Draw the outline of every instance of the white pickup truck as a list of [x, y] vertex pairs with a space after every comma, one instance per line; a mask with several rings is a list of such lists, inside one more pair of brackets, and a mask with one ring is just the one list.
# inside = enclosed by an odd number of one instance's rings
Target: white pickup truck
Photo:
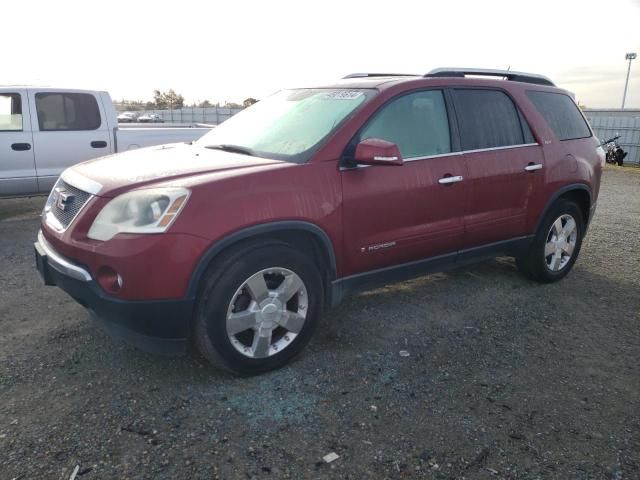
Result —
[[138, 127], [118, 129], [116, 112], [108, 92], [101, 91], [24, 87], [0, 87], [0, 197], [39, 194], [47, 194], [62, 171], [71, 165], [90, 159], [136, 148], [172, 143], [194, 141], [208, 131], [210, 127]]

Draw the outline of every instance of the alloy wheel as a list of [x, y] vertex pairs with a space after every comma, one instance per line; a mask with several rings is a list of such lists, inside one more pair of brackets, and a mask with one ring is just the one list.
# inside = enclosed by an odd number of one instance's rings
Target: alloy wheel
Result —
[[249, 358], [264, 358], [272, 356], [288, 347], [301, 331], [304, 325], [308, 309], [308, 295], [306, 287], [300, 276], [287, 268], [274, 267], [259, 271], [244, 281], [232, 298], [227, 310], [226, 329], [229, 339], [236, 350]]
[[544, 252], [545, 262], [548, 269], [554, 272], [560, 271], [568, 264], [572, 257], [576, 246], [578, 235], [577, 225], [575, 220], [570, 214], [563, 214], [552, 223], [547, 236]]

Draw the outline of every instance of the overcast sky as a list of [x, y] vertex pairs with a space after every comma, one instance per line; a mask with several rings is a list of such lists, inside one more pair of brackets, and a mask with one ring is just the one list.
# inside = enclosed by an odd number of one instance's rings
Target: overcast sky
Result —
[[[439, 66], [505, 68], [546, 74], [560, 86], [575, 92], [577, 100], [591, 107], [620, 107], [626, 71], [625, 52], [640, 52], [640, 0], [538, 0], [531, 2], [483, 0], [432, 2], [421, 0], [368, 1], [326, 0], [320, 2], [292, 1], [168, 1], [23, 0], [2, 3], [0, 36], [2, 48], [0, 84], [31, 84], [108, 90], [114, 98], [150, 100], [154, 89], [175, 89], [189, 101], [241, 101], [249, 96], [260, 98], [280, 88], [328, 82], [352, 72], [375, 71], [422, 73]], [[640, 108], [640, 58], [633, 64], [626, 106]]]

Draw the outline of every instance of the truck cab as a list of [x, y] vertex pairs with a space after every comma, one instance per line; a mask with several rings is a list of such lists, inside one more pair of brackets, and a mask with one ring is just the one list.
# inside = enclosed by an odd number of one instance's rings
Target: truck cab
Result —
[[194, 141], [210, 129], [205, 127], [199, 128], [184, 126], [172, 128], [129, 128], [124, 131], [118, 129], [117, 116], [109, 92], [43, 87], [0, 87], [0, 197], [27, 195], [48, 194], [62, 171], [77, 163], [131, 149], [169, 143]]
[[48, 194], [62, 170], [75, 163], [109, 154], [115, 152], [113, 128], [117, 126], [115, 112], [108, 93], [65, 89], [6, 87], [0, 89], [0, 196], [39, 194]]

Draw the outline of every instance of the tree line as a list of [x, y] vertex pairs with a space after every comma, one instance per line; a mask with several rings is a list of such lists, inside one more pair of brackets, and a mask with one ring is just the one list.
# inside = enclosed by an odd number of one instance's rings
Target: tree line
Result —
[[183, 95], [177, 93], [172, 89], [165, 91], [153, 90], [153, 101], [127, 100], [123, 99], [119, 102], [115, 102], [121, 110], [136, 111], [154, 109], [162, 110], [165, 109], [180, 109], [184, 107], [199, 107], [203, 108], [210, 107], [235, 108], [245, 108], [250, 106], [259, 101], [252, 97], [245, 99], [241, 104], [228, 101], [222, 104], [220, 102], [212, 103], [208, 100], [191, 104], [185, 104]]

